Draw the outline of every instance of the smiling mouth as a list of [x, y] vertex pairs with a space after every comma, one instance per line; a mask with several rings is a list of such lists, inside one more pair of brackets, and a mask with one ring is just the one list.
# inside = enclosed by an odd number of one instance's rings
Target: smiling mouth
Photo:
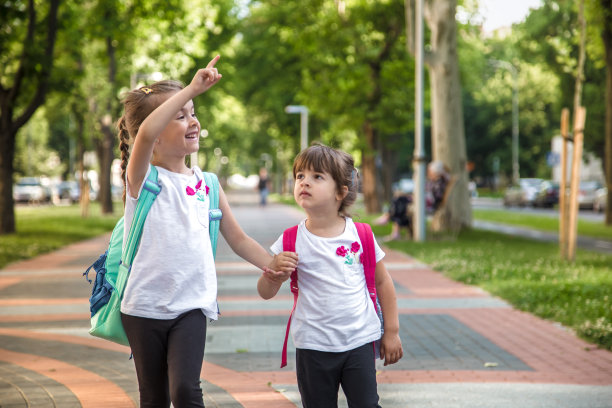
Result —
[[198, 133], [196, 132], [192, 132], [194, 133], [190, 133], [185, 136], [186, 139], [194, 140], [193, 139], [197, 140], [198, 138]]

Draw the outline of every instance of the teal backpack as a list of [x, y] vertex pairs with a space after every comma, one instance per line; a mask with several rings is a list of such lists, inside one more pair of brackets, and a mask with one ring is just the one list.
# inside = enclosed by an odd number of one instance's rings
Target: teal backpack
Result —
[[[118, 221], [113, 230], [107, 251], [98, 258], [83, 274], [90, 284], [92, 281], [87, 276], [92, 267], [96, 273], [95, 281], [90, 299], [91, 323], [90, 335], [106, 339], [123, 345], [130, 346], [121, 322], [120, 309], [121, 302], [127, 281], [130, 273], [131, 265], [137, 251], [144, 223], [150, 208], [162, 188], [158, 181], [158, 170], [151, 164], [151, 170], [145, 182], [138, 201], [128, 236], [128, 240], [123, 251], [124, 223], [123, 217]], [[210, 208], [209, 213], [209, 232], [213, 253], [215, 257], [220, 221], [223, 215], [219, 207], [219, 184], [216, 174], [203, 172], [205, 182], [209, 189]]]

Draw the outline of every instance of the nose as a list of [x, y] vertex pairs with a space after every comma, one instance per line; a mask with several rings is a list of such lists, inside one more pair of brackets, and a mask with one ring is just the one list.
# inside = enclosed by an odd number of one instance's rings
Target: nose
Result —
[[199, 126], [199, 122], [196, 116], [191, 116], [191, 118], [189, 124], [190, 127], [197, 126]]

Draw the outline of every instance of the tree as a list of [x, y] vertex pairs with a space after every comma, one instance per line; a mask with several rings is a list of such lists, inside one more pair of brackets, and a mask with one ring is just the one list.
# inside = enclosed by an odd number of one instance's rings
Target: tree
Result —
[[[53, 56], [58, 26], [58, 12], [60, 0], [53, 0], [38, 3], [33, 0], [29, 0], [26, 8], [2, 5], [2, 13], [5, 17], [2, 24], [10, 24], [11, 29], [3, 26], [3, 37], [0, 43], [1, 66], [0, 101], [0, 171], [0, 234], [7, 234], [15, 231], [14, 203], [12, 193], [12, 182], [14, 169], [13, 162], [17, 132], [26, 124], [35, 112], [45, 101], [53, 64]], [[39, 19], [39, 12], [47, 11], [43, 17]]]
[[363, 189], [368, 211], [379, 211], [383, 197], [388, 197], [381, 185], [390, 185], [390, 177], [380, 177], [381, 170], [388, 173], [392, 159], [402, 147], [412, 118], [412, 98], [406, 96], [412, 84], [411, 62], [403, 46], [403, 22], [401, 5], [396, 2], [355, 1], [350, 3], [313, 0], [298, 3], [270, 0], [251, 4], [251, 13], [245, 21], [238, 51], [238, 62], [233, 64], [246, 72], [246, 76], [236, 75], [243, 101], [251, 113], [252, 129], [258, 129], [263, 145], [269, 144], [270, 135], [294, 155], [297, 150], [298, 121], [283, 111], [287, 104], [304, 104], [311, 111], [309, 128], [310, 140], [317, 140], [355, 153], [357, 162], [361, 162]]
[[605, 221], [607, 225], [612, 225], [612, 0], [600, 0], [602, 25], [601, 36], [604, 44], [606, 67], [605, 104], [606, 108], [605, 115], [605, 143], [604, 164], [607, 187], [608, 192], [606, 210], [606, 217]]
[[[457, 230], [471, 225], [471, 207], [467, 183], [465, 135], [457, 47], [456, 0], [424, 0], [424, 17], [430, 32], [430, 51], [426, 53], [424, 61], [428, 68], [430, 81], [431, 95], [432, 159], [441, 161], [450, 168], [451, 177], [456, 181], [446, 202], [435, 214], [432, 226], [439, 230]], [[412, 35], [414, 24], [414, 0], [405, 0], [406, 20], [409, 50], [414, 54], [414, 39]]]
[[[611, 168], [612, 154], [612, 80], [610, 76], [612, 68], [612, 56], [611, 22], [612, 14], [610, 0], [587, 0], [585, 4], [585, 16], [587, 25], [586, 52], [584, 63], [584, 84], [581, 104], [586, 107], [587, 117], [584, 132], [584, 147], [602, 159], [608, 188], [608, 203], [612, 200], [610, 185], [612, 178]], [[522, 56], [529, 61], [543, 63], [559, 77], [562, 106], [574, 106], [575, 96], [580, 95], [576, 91], [576, 75], [579, 70], [581, 51], [579, 41], [581, 37], [577, 32], [582, 27], [571, 23], [579, 21], [576, 2], [568, 0], [544, 0], [542, 6], [532, 12], [520, 26], [521, 37], [517, 45]], [[606, 216], [606, 224], [612, 225], [612, 214], [608, 204]]]

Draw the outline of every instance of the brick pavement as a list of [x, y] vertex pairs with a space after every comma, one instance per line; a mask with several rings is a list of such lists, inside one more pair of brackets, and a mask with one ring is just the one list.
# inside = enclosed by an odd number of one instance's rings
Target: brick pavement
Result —
[[[515, 407], [519, 399], [521, 407], [612, 407], [612, 353], [597, 348], [579, 339], [562, 327], [513, 309], [504, 302], [477, 288], [454, 282], [406, 255], [388, 250], [385, 262], [396, 284], [405, 357], [396, 365], [380, 369], [378, 377], [382, 407]], [[79, 275], [106, 247], [108, 236], [103, 236], [27, 261], [14, 264], [0, 271], [0, 407], [133, 407], [138, 405], [137, 383], [128, 348], [91, 337], [87, 332], [89, 321], [87, 300], [90, 288]], [[291, 348], [288, 367], [279, 370], [281, 348], [287, 316], [292, 302], [291, 294], [285, 286], [274, 300], [263, 301], [256, 295], [255, 284], [259, 272], [232, 253], [221, 239], [218, 253], [219, 299], [222, 311], [222, 318], [209, 326], [202, 377], [206, 406], [211, 407], [300, 407]], [[242, 204], [252, 199], [248, 196], [234, 197], [233, 209], [243, 228], [265, 246], [269, 246], [283, 229], [295, 223], [303, 216], [298, 210], [274, 204], [264, 208]]]

